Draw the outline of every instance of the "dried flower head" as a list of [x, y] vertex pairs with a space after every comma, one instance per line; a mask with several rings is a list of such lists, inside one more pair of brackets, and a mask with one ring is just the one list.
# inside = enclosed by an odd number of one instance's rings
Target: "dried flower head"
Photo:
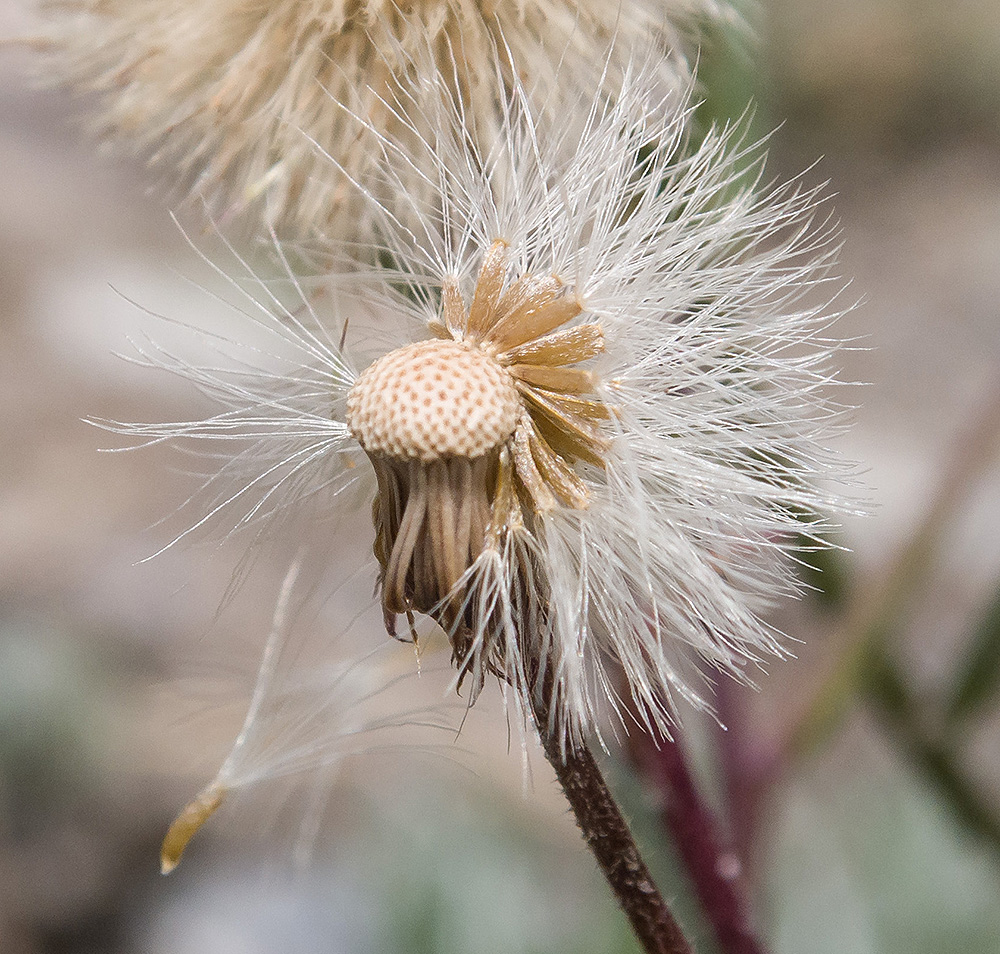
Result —
[[[579, 103], [586, 123], [540, 124], [523, 89], [497, 93], [504, 110], [503, 134], [484, 152], [468, 134], [466, 111], [442, 79], [432, 97], [400, 88], [393, 108], [421, 112], [419, 128], [435, 131], [406, 146], [381, 136], [380, 187], [398, 198], [392, 207], [368, 195], [394, 264], [348, 276], [367, 307], [380, 310], [379, 341], [346, 330], [348, 362], [335, 330], [314, 314], [309, 326], [291, 310], [257, 319], [298, 353], [299, 366], [287, 375], [179, 368], [226, 403], [209, 421], [122, 427], [151, 439], [227, 437], [267, 464], [221, 505], [243, 519], [259, 515], [284, 494], [374, 477], [374, 550], [387, 629], [395, 633], [397, 615], [428, 614], [449, 634], [458, 671], [474, 698], [492, 673], [528, 711], [543, 699], [550, 734], [573, 746], [595, 727], [609, 704], [624, 719], [623, 700], [666, 731], [676, 693], [703, 706], [693, 686], [698, 659], [742, 678], [747, 662], [781, 652], [779, 639], [759, 614], [779, 595], [796, 589], [786, 557], [801, 531], [821, 533], [821, 522], [801, 518], [839, 507], [839, 498], [815, 485], [844, 472], [824, 443], [839, 416], [824, 394], [832, 344], [821, 335], [832, 318], [824, 278], [834, 255], [829, 225], [813, 222], [819, 196], [795, 185], [761, 187], [759, 149], [742, 145], [738, 130], [714, 130], [693, 150], [686, 141], [686, 113], [664, 97], [651, 64], [628, 70], [618, 91]], [[406, 189], [413, 168], [435, 186], [432, 198]]]
[[[555, 112], [564, 100], [558, 71], [578, 82], [596, 82], [605, 66], [612, 84], [620, 74], [628, 48], [656, 37], [664, 51], [659, 78], [669, 83], [686, 83], [685, 56], [693, 47], [700, 22], [737, 19], [730, 5], [719, 0], [427, 0], [266, 0], [55, 0], [50, 72], [102, 97], [100, 124], [110, 137], [124, 137], [184, 177], [182, 191], [205, 197], [218, 215], [258, 205], [278, 232], [300, 238], [317, 229], [358, 237], [366, 208], [356, 192], [315, 154], [309, 139], [333, 153], [354, 178], [366, 174], [373, 139], [342, 110], [343, 103], [391, 139], [410, 133], [384, 105], [395, 80], [416, 74], [411, 57], [427, 49], [449, 71], [478, 133], [488, 138], [499, 123], [494, 78], [497, 45], [510, 47], [524, 83], [548, 97]], [[603, 49], [614, 34], [620, 37], [612, 63], [605, 65]], [[419, 188], [416, 176], [406, 185]]]
[[[506, 240], [498, 239], [486, 251], [468, 306], [455, 276], [443, 277], [440, 314], [428, 324], [437, 337], [398, 348], [373, 363], [357, 380], [347, 396], [347, 426], [374, 466], [378, 487], [373, 513], [376, 534], [375, 553], [382, 568], [381, 593], [387, 618], [416, 611], [434, 616], [450, 635], [461, 673], [474, 672], [476, 693], [488, 668], [501, 673], [493, 640], [546, 625], [535, 599], [544, 596], [545, 567], [533, 568], [530, 549], [516, 558], [522, 566], [504, 567], [510, 592], [511, 606], [492, 605], [495, 597], [474, 578], [483, 556], [499, 554], [520, 529], [544, 520], [558, 508], [588, 509], [591, 491], [572, 465], [582, 461], [600, 467], [611, 438], [602, 428], [612, 414], [598, 394], [595, 373], [580, 365], [605, 350], [600, 323], [574, 323], [584, 306], [556, 275], [509, 275]], [[523, 618], [509, 617], [515, 603], [529, 609]], [[519, 679], [525, 678], [524, 660], [512, 659]]]

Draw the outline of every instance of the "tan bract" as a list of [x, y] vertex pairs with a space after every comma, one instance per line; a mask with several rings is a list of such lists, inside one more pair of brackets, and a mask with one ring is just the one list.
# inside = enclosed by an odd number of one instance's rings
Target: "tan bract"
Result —
[[[368, 204], [348, 180], [361, 182], [380, 150], [374, 129], [395, 143], [425, 133], [414, 116], [397, 116], [391, 93], [398, 81], [441, 70], [461, 99], [476, 133], [485, 143], [495, 140], [501, 123], [496, 96], [496, 73], [510, 74], [506, 47], [519, 65], [519, 79], [555, 114], [585, 79], [614, 83], [635, 44], [658, 39], [664, 49], [662, 75], [667, 83], [687, 83], [682, 40], [697, 15], [720, 17], [730, 9], [707, 0], [633, 0], [620, 6], [610, 0], [222, 0], [66, 0], [49, 4], [58, 14], [49, 33], [55, 48], [45, 67], [45, 81], [65, 80], [102, 96], [97, 123], [109, 138], [135, 143], [165, 170], [176, 194], [204, 197], [215, 214], [225, 216], [254, 208], [281, 234], [301, 238], [318, 230], [337, 237], [362, 238], [366, 230]], [[426, 187], [415, 174], [409, 186], [417, 191]], [[342, 168], [339, 174], [322, 153], [326, 152]]]

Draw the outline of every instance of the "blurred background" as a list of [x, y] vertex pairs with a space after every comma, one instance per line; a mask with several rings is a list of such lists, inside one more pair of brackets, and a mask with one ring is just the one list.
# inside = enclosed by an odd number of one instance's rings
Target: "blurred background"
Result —
[[[327, 808], [308, 865], [296, 865], [295, 836], [305, 798], [273, 785], [223, 807], [169, 880], [158, 875], [158, 844], [175, 812], [212, 776], [239, 728], [287, 560], [258, 560], [252, 584], [219, 613], [236, 556], [209, 548], [177, 548], [139, 564], [172, 536], [158, 521], [191, 492], [192, 481], [168, 451], [102, 455], [114, 442], [82, 419], [181, 420], [201, 413], [188, 386], [115, 359], [142, 323], [140, 306], [181, 319], [205, 320], [213, 277], [186, 245], [144, 165], [105, 151], [84, 131], [87, 101], [38, 86], [24, 50], [0, 48], [0, 950], [5, 954], [270, 954], [274, 952], [629, 952], [636, 946], [581, 843], [543, 760], [533, 758], [526, 783], [516, 730], [509, 735], [498, 699], [483, 699], [450, 753], [382, 751], [347, 763], [329, 783]], [[760, 129], [776, 127], [770, 171], [829, 182], [843, 230], [841, 269], [861, 303], [838, 327], [860, 346], [842, 354], [846, 377], [865, 382], [854, 428], [837, 443], [865, 468], [875, 515], [848, 520], [812, 596], [782, 609], [775, 622], [798, 642], [795, 660], [772, 665], [758, 692], [728, 685], [719, 699], [732, 731], [725, 739], [689, 713], [684, 721], [700, 780], [743, 850], [761, 935], [775, 954], [1000, 953], [1000, 709], [994, 697], [1000, 663], [1000, 314], [1000, 6], [990, 0], [770, 0], [758, 9], [760, 56], [718, 36], [702, 57], [710, 115], [738, 114], [752, 96]], [[613, 751], [607, 768], [669, 897], [702, 953], [715, 948], [659, 822], [659, 796]], [[0, 36], [14, 36], [28, 25], [23, 2], [0, 0]], [[328, 612], [332, 625], [368, 594], [364, 579]]]

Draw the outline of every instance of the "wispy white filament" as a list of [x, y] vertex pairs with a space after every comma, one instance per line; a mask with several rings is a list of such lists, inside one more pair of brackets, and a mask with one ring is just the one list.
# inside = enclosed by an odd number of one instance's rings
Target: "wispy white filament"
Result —
[[[308, 807], [295, 846], [296, 860], [305, 861], [315, 841], [333, 782], [346, 760], [360, 754], [382, 753], [396, 760], [404, 753], [433, 753], [454, 759], [456, 729], [438, 700], [421, 707], [416, 698], [416, 675], [411, 668], [401, 670], [385, 643], [355, 658], [345, 653], [344, 636], [358, 620], [332, 628], [320, 611], [333, 595], [316, 585], [324, 570], [308, 584], [299, 579], [304, 565], [301, 553], [283, 582], [246, 717], [231, 750], [214, 777], [180, 813], [166, 835], [161, 854], [162, 871], [169, 874], [180, 861], [190, 840], [232, 792], [267, 781], [306, 774], [313, 776]], [[318, 661], [306, 647], [318, 637], [326, 651]], [[429, 742], [428, 732], [434, 732], [439, 741]]]
[[[394, 668], [384, 642], [359, 658], [331, 653], [321, 662], [299, 659], [304, 639], [317, 637], [301, 631], [320, 627], [319, 617], [311, 616], [306, 607], [329, 600], [329, 594], [312, 592], [299, 582], [300, 566], [297, 562], [289, 571], [282, 586], [245, 720], [231, 750], [211, 783], [227, 791], [262, 781], [334, 768], [347, 756], [398, 746], [400, 737], [391, 731], [414, 726], [444, 730], [453, 740], [455, 729], [444, 721], [445, 711], [439, 707], [419, 707], [413, 700], [412, 671]], [[336, 648], [357, 619], [338, 633], [323, 629], [322, 642]]]
[[[358, 449], [333, 411], [356, 377], [339, 349], [340, 322], [331, 322], [331, 328], [319, 320], [307, 291], [293, 273], [279, 248], [279, 256], [296, 306], [289, 306], [273, 284], [257, 279], [232, 246], [230, 250], [251, 288], [231, 276], [223, 275], [239, 303], [232, 306], [246, 333], [240, 336], [226, 335], [205, 328], [180, 325], [198, 339], [211, 364], [196, 365], [148, 337], [134, 341], [129, 361], [188, 379], [219, 411], [207, 418], [163, 423], [147, 423], [95, 420], [99, 427], [134, 438], [133, 448], [171, 441], [207, 465], [203, 485], [178, 509], [188, 524], [165, 545], [170, 546], [220, 522], [231, 535], [247, 531], [255, 539], [287, 512], [294, 516], [306, 499], [331, 499], [356, 481]], [[182, 324], [150, 313], [157, 321]]]

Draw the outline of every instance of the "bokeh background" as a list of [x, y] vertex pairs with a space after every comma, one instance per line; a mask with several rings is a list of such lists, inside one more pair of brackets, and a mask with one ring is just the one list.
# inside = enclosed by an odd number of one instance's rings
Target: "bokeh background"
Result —
[[[258, 560], [252, 581], [222, 613], [216, 612], [236, 556], [210, 547], [177, 548], [141, 564], [172, 535], [160, 522], [191, 491], [192, 479], [168, 452], [98, 453], [114, 442], [82, 419], [167, 420], [197, 415], [201, 406], [182, 382], [144, 372], [114, 357], [143, 326], [141, 306], [185, 320], [211, 320], [213, 275], [185, 243], [143, 163], [104, 151], [84, 129], [88, 101], [40, 85], [24, 49], [2, 47], [0, 63], [0, 947], [3, 954], [310, 954], [314, 952], [628, 952], [636, 947], [583, 848], [544, 762], [530, 757], [530, 777], [497, 699], [483, 699], [452, 751], [372, 752], [329, 778], [327, 809], [307, 865], [296, 864], [295, 837], [305, 797], [275, 783], [224, 807], [169, 880], [158, 875], [158, 843], [175, 812], [214, 772], [238, 729], [287, 558]], [[760, 53], [718, 38], [703, 55], [710, 111], [738, 113], [753, 96], [760, 129], [776, 126], [770, 170], [829, 182], [843, 230], [842, 271], [861, 303], [839, 326], [857, 345], [842, 355], [846, 376], [863, 382], [854, 428], [837, 443], [865, 467], [874, 515], [848, 519], [815, 596], [781, 610], [777, 623], [794, 638], [797, 659], [772, 666], [757, 692], [729, 686], [724, 693], [754, 810], [734, 817], [762, 933], [774, 954], [996, 954], [1000, 947], [1000, 722], [993, 707], [1000, 544], [1000, 411], [1000, 6], [990, 0], [770, 0], [757, 10]], [[607, 768], [700, 952], [714, 949], [659, 824], [657, 797], [613, 751]], [[724, 746], [710, 725], [688, 714], [685, 724], [703, 784], [725, 817]], [[834, 719], [806, 724], [793, 755], [773, 769], [775, 747], [816, 707], [817, 696], [834, 699]], [[887, 680], [860, 679], [848, 646], [867, 646], [874, 628]], [[0, 0], [0, 37], [29, 28], [25, 2]], [[331, 626], [367, 593], [350, 591], [327, 611]], [[961, 718], [943, 719], [960, 684], [968, 697]]]

